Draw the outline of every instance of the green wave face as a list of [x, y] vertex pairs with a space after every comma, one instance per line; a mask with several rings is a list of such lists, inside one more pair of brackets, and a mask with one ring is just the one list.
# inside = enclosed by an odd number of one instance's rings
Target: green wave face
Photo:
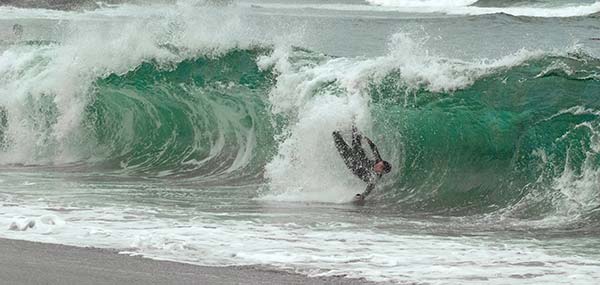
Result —
[[[394, 169], [371, 198], [385, 205], [397, 205], [406, 210], [462, 214], [485, 213], [501, 210], [520, 217], [543, 217], [563, 210], [566, 214], [585, 215], [591, 219], [598, 219], [595, 209], [600, 205], [600, 117], [600, 60], [580, 55], [568, 57], [545, 56], [516, 66], [496, 69], [468, 86], [453, 92], [435, 92], [407, 87], [401, 70], [389, 72], [378, 79], [370, 78], [360, 93], [370, 101], [368, 108], [373, 127], [371, 133], [385, 158], [394, 165]], [[184, 178], [222, 185], [268, 183], [263, 176], [266, 165], [276, 157], [280, 143], [288, 137], [295, 122], [292, 116], [273, 113], [273, 101], [279, 97], [270, 95], [279, 80], [286, 76], [293, 79], [309, 80], [259, 68], [259, 57], [273, 51], [258, 48], [253, 50], [234, 50], [220, 56], [189, 59], [168, 67], [148, 62], [123, 75], [110, 75], [95, 82], [76, 139], [70, 138], [71, 146], [78, 149], [79, 161], [93, 171], [133, 175]], [[58, 112], [52, 100], [42, 97], [24, 104], [29, 107], [32, 128], [40, 131], [39, 138], [47, 138], [45, 148], [52, 148], [53, 140], [45, 133], [54, 123]], [[342, 84], [333, 77], [324, 76], [329, 82], [311, 87], [309, 100], [323, 96], [349, 96]], [[295, 51], [300, 55], [292, 65], [299, 64], [298, 70], [310, 70], [328, 61], [322, 57], [307, 55], [308, 51]], [[0, 110], [0, 140], [7, 153], [15, 142], [6, 132], [10, 110]], [[291, 88], [290, 95], [298, 90]]]
[[103, 157], [102, 166], [109, 169], [122, 169], [128, 173], [205, 179], [226, 177], [247, 182], [261, 172], [259, 165], [264, 165], [274, 144], [270, 116], [265, 102], [271, 80], [270, 73], [260, 71], [254, 62], [259, 51], [252, 51], [233, 51], [219, 58], [201, 58], [183, 61], [171, 69], [164, 70], [151, 63], [146, 63], [123, 76], [113, 75], [98, 81], [96, 85], [95, 100], [87, 107], [85, 125], [93, 132]]
[[[382, 193], [383, 200], [404, 201], [403, 207], [449, 212], [485, 212], [513, 206], [511, 210], [521, 215], [537, 216], [554, 209], [558, 201], [569, 200], [585, 211], [598, 206], [600, 190], [598, 183], [599, 163], [600, 99], [599, 61], [591, 58], [573, 58], [545, 57], [519, 66], [497, 72], [479, 80], [468, 88], [449, 94], [422, 91], [410, 92], [398, 86], [398, 74], [390, 74], [380, 84], [372, 85], [370, 93], [374, 100], [373, 110], [377, 132], [387, 135], [387, 148], [402, 149], [396, 160], [400, 162], [401, 173], [394, 182], [395, 191]], [[523, 210], [519, 208], [520, 203], [529, 203]]]

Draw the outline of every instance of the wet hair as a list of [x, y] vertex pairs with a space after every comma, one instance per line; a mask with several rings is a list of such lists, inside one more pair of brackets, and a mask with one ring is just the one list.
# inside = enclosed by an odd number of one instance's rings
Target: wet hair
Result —
[[389, 162], [385, 161], [382, 160], [383, 164], [383, 173], [389, 173], [391, 171], [392, 167], [392, 166]]

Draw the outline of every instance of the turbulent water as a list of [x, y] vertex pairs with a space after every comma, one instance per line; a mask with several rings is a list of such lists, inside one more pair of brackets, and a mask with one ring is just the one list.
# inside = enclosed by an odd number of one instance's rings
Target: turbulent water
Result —
[[[99, 4], [100, 9], [68, 11], [0, 6], [0, 237], [120, 249], [125, 253], [206, 265], [261, 265], [313, 276], [336, 276], [405, 284], [540, 284], [596, 284], [600, 279], [600, 82], [600, 1], [499, 1], [357, 0], [285, 2], [248, 0], [228, 3], [200, 2]], [[333, 144], [330, 132], [338, 129], [347, 134], [353, 122], [374, 141], [393, 167], [362, 206], [350, 203], [353, 195], [366, 187], [346, 169]]]

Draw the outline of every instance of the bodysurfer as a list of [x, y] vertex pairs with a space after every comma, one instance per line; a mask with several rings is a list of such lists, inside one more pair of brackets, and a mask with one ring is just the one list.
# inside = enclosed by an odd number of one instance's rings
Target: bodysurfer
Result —
[[[352, 139], [351, 146], [346, 143], [338, 130], [332, 133], [335, 145], [346, 165], [356, 176], [368, 184], [364, 192], [355, 195], [355, 201], [361, 201], [365, 199], [375, 187], [377, 181], [382, 175], [391, 172], [391, 164], [386, 161], [382, 160], [376, 145], [367, 137], [360, 134], [354, 124], [352, 127]], [[368, 157], [362, 143], [363, 137], [368, 144], [373, 154], [374, 158], [372, 159]]]

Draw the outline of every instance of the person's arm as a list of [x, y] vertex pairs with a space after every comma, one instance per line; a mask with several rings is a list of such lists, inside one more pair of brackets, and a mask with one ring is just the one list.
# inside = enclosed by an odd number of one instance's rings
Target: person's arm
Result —
[[376, 184], [374, 182], [370, 182], [367, 186], [364, 192], [362, 193], [363, 199], [367, 197], [375, 187]]
[[365, 137], [376, 159], [376, 161], [380, 161], [382, 160], [379, 152], [375, 144], [367, 137]]

